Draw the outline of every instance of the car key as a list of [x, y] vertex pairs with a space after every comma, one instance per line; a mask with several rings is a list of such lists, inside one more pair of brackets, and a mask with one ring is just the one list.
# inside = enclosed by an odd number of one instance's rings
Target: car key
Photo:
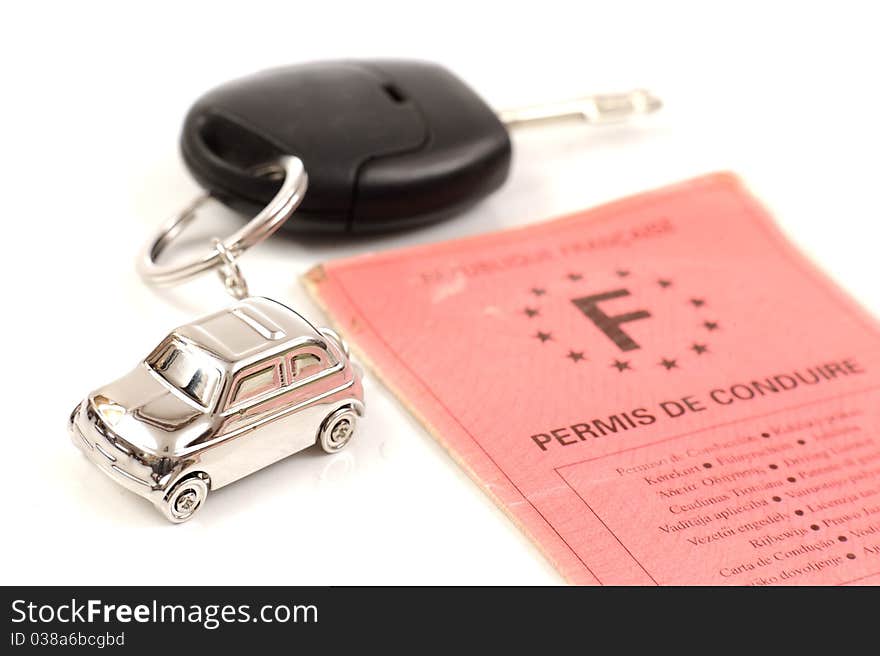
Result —
[[591, 96], [553, 105], [543, 105], [497, 113], [455, 75], [435, 64], [413, 61], [376, 60], [316, 62], [269, 70], [224, 84], [201, 97], [188, 112], [181, 137], [183, 159], [193, 175], [212, 196], [237, 209], [251, 213], [267, 204], [280, 188], [280, 170], [273, 164], [283, 155], [300, 157], [309, 176], [309, 189], [294, 219], [283, 224], [285, 229], [327, 232], [367, 232], [409, 227], [450, 217], [500, 187], [508, 175], [512, 148], [507, 127], [571, 116], [599, 123], [658, 110], [661, 102], [644, 90], [608, 96]]
[[[181, 139], [185, 162], [209, 192], [162, 225], [138, 257], [138, 269], [145, 282], [160, 286], [185, 281], [213, 269], [237, 304], [173, 329], [130, 373], [85, 395], [67, 419], [71, 439], [95, 465], [123, 487], [151, 501], [172, 523], [188, 522], [205, 504], [209, 493], [297, 451], [316, 445], [333, 454], [349, 444], [366, 409], [360, 369], [351, 362], [347, 346], [335, 331], [317, 328], [289, 306], [266, 298], [252, 297], [237, 261], [248, 250], [285, 225], [324, 231], [367, 231], [402, 227], [441, 218], [493, 191], [506, 179], [512, 150], [506, 126], [575, 114], [596, 121], [653, 109], [657, 104], [643, 91], [617, 97], [596, 97], [554, 107], [534, 107], [496, 116], [468, 87], [439, 66], [410, 62], [339, 62], [307, 65], [269, 71], [222, 86], [201, 98], [188, 114]], [[260, 206], [248, 223], [224, 239], [212, 238], [210, 247], [168, 264], [158, 260], [195, 217], [199, 206], [210, 195], [236, 206]]]

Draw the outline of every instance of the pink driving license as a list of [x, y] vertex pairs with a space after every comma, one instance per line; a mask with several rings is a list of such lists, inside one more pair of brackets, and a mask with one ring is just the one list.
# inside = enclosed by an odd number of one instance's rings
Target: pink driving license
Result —
[[768, 215], [732, 174], [716, 174], [525, 228], [324, 264], [307, 274], [308, 286], [359, 355], [573, 584], [723, 584], [744, 585], [880, 583], [880, 333], [877, 322], [838, 289], [785, 240]]

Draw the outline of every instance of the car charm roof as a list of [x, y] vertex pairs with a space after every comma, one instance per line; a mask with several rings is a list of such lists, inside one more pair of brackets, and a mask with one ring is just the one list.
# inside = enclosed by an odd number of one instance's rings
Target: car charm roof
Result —
[[211, 352], [226, 362], [237, 363], [264, 352], [276, 342], [281, 343], [301, 337], [310, 338], [320, 338], [320, 333], [296, 312], [275, 301], [260, 297], [250, 297], [225, 310], [210, 315], [196, 322], [177, 328], [173, 333], [193, 342]]

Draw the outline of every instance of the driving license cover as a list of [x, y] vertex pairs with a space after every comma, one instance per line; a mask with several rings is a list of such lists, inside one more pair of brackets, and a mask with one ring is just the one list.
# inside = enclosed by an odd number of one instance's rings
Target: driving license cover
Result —
[[362, 358], [571, 582], [581, 584], [725, 584], [746, 585], [880, 583], [880, 333], [877, 322], [831, 283], [784, 239], [766, 212], [732, 174], [714, 174], [548, 222], [482, 236], [328, 263], [308, 273], [306, 284]]

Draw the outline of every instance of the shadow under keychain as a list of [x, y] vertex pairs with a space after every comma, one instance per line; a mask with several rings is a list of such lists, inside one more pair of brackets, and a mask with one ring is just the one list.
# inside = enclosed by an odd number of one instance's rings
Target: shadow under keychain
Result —
[[[90, 393], [69, 416], [72, 440], [92, 462], [122, 486], [151, 501], [171, 522], [185, 522], [204, 506], [209, 493], [296, 452], [315, 445], [331, 454], [349, 444], [365, 411], [360, 369], [351, 362], [346, 344], [332, 329], [318, 328], [294, 310], [274, 300], [250, 296], [237, 259], [279, 229], [336, 232], [379, 231], [427, 223], [451, 216], [499, 187], [507, 176], [512, 152], [506, 125], [573, 117], [592, 122], [607, 122], [657, 110], [660, 101], [644, 91], [579, 99], [496, 114], [463, 82], [438, 65], [410, 61], [315, 62], [267, 71], [219, 87], [198, 100], [187, 115], [180, 143], [185, 163], [208, 193], [162, 226], [137, 262], [140, 274], [149, 285], [171, 285], [215, 269], [237, 304], [172, 330], [147, 357], [125, 376]], [[230, 237], [216, 240], [199, 256], [179, 264], [158, 264], [159, 257], [195, 217], [198, 207], [210, 197], [257, 215]]]

